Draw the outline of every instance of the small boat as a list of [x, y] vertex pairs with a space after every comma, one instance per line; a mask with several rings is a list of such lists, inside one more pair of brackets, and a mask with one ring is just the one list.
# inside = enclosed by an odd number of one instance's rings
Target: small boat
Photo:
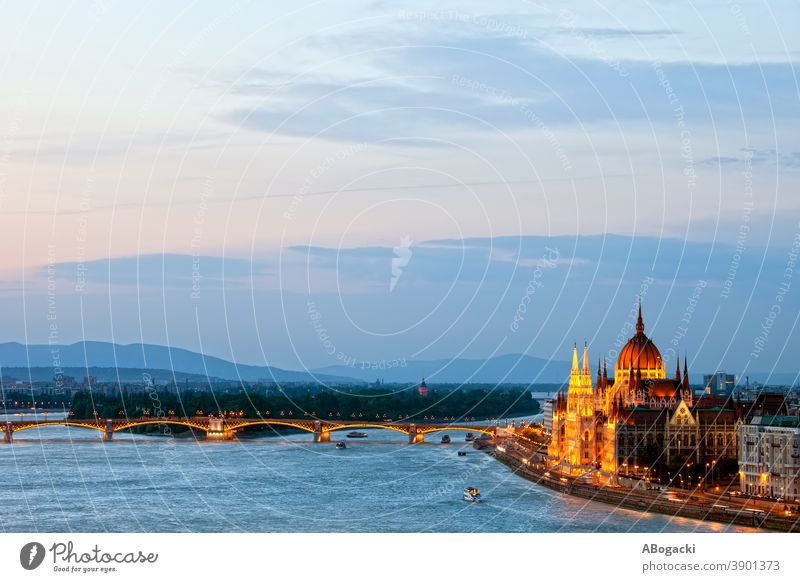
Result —
[[458, 456], [462, 456], [460, 457], [466, 456], [466, 451], [458, 451]]
[[464, 489], [463, 494], [463, 499], [468, 502], [476, 502], [481, 501], [480, 493], [478, 489], [474, 487], [469, 487]]
[[347, 438], [367, 438], [368, 434], [364, 432], [354, 431], [352, 431], [347, 434]]
[[468, 442], [474, 441], [475, 438], [473, 434], [474, 433], [468, 432], [465, 437], [465, 441]]
[[346, 448], [346, 444], [344, 441], [340, 441], [336, 443], [335, 448], [338, 449], [344, 449]]
[[448, 444], [452, 441], [451, 440], [450, 436], [445, 434], [445, 435], [442, 436], [441, 441], [442, 444]]

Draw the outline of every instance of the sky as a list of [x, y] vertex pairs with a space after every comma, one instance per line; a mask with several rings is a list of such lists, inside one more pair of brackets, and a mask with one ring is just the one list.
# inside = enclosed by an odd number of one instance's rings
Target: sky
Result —
[[613, 360], [620, 337], [630, 335], [631, 313], [641, 296], [648, 330], [667, 360], [685, 353], [695, 374], [723, 369], [740, 374], [796, 371], [800, 281], [795, 262], [800, 251], [799, 8], [795, 0], [691, 2], [532, 2], [418, 2], [170, 3], [76, 2], [60, 4], [4, 3], [0, 39], [0, 226], [5, 234], [0, 271], [0, 341], [72, 343], [83, 339], [175, 345], [246, 363], [310, 369], [349, 361], [367, 365], [401, 359], [482, 358], [511, 352], [567, 360], [573, 342], [589, 341], [592, 353]]

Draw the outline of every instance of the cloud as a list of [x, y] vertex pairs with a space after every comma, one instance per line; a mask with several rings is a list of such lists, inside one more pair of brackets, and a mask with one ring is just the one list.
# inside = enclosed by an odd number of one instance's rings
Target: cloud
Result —
[[[481, 132], [539, 130], [526, 109], [550, 126], [585, 124], [594, 122], [675, 121], [675, 106], [680, 105], [689, 123], [699, 125], [771, 118], [792, 118], [797, 108], [795, 64], [767, 63], [727, 65], [697, 62], [673, 62], [660, 64], [661, 78], [651, 63], [636, 61], [618, 63], [597, 50], [579, 59], [555, 52], [534, 38], [488, 33], [470, 25], [433, 29], [425, 22], [418, 33], [384, 31], [380, 37], [351, 33], [319, 38], [314, 41], [322, 54], [339, 54], [335, 61], [327, 62], [324, 57], [291, 79], [282, 72], [260, 69], [245, 75], [232, 89], [240, 98], [223, 116], [225, 121], [260, 131], [345, 140], [381, 140], [398, 136], [439, 137], [443, 130]], [[592, 34], [603, 36], [626, 34], [656, 36], [668, 31], [598, 28]], [[333, 78], [327, 71], [332, 67], [356, 71], [349, 77]], [[668, 96], [663, 82], [668, 82], [673, 94]], [[343, 45], [353, 52], [341, 57]], [[359, 73], [364, 70], [375, 73], [369, 76]]]
[[[621, 281], [637, 281], [647, 277], [679, 284], [688, 284], [701, 280], [722, 282], [729, 274], [737, 250], [734, 244], [686, 241], [681, 239], [605, 234], [578, 236], [530, 236], [429, 240], [411, 246], [412, 256], [404, 271], [402, 284], [418, 286], [445, 284], [505, 283], [525, 281], [532, 269], [544, 266], [574, 281], [609, 283], [616, 284]], [[288, 249], [314, 270], [334, 271], [341, 282], [374, 284], [376, 290], [383, 292], [391, 270], [392, 246], [375, 246], [337, 249], [328, 247], [293, 246]], [[758, 275], [762, 259], [766, 262], [763, 269], [780, 269], [785, 261], [785, 252], [753, 248], [737, 260], [736, 277], [740, 280], [752, 280]]]
[[92, 260], [84, 262], [61, 262], [50, 267], [44, 266], [37, 271], [37, 275], [46, 277], [51, 275], [60, 280], [66, 280], [89, 287], [110, 285], [116, 287], [173, 287], [191, 289], [194, 285], [219, 287], [223, 284], [239, 288], [251, 286], [251, 280], [256, 280], [272, 273], [272, 267], [266, 263], [249, 261], [245, 259], [215, 256], [168, 253], [170, 254], [153, 254]]
[[761, 149], [757, 148], [740, 148], [741, 155], [733, 156], [718, 156], [706, 158], [700, 161], [703, 165], [714, 166], [720, 166], [739, 165], [744, 166], [747, 162], [753, 165], [768, 166], [777, 166], [783, 169], [800, 169], [800, 151], [779, 152], [774, 149], [765, 148]]
[[664, 28], [647, 29], [635, 28], [619, 28], [607, 27], [603, 28], [577, 27], [568, 27], [559, 31], [560, 34], [574, 35], [576, 33], [591, 36], [611, 39], [624, 38], [661, 38], [670, 37], [682, 34], [683, 32]]

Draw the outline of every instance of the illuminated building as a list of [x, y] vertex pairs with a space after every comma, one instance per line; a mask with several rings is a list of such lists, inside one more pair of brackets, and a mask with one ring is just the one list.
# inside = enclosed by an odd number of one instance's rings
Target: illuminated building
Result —
[[736, 384], [736, 379], [735, 375], [728, 374], [723, 371], [719, 371], [711, 375], [704, 375], [704, 384], [706, 393], [718, 396], [726, 396], [732, 393]]
[[746, 424], [739, 426], [739, 472], [741, 491], [749, 495], [770, 497], [790, 501], [800, 501], [800, 419], [796, 416], [777, 415], [779, 416], [755, 416]]
[[426, 384], [425, 379], [423, 378], [421, 383], [418, 388], [418, 393], [421, 397], [426, 398], [428, 397], [428, 388]]
[[712, 464], [723, 458], [736, 458], [736, 431], [741, 421], [741, 411], [732, 401], [709, 397], [696, 400], [689, 382], [688, 368], [685, 357], [682, 372], [678, 361], [674, 376], [669, 379], [659, 350], [646, 334], [640, 303], [635, 333], [621, 350], [614, 368], [614, 377], [609, 377], [606, 362], [598, 364], [595, 384], [589, 367], [588, 346], [584, 346], [583, 362], [579, 368], [577, 348], [573, 348], [572, 366], [566, 396], [560, 391], [552, 406], [552, 436], [548, 450], [549, 463], [557, 470], [572, 475], [592, 473], [599, 477], [612, 478], [622, 472], [626, 474], [647, 472], [649, 461]]

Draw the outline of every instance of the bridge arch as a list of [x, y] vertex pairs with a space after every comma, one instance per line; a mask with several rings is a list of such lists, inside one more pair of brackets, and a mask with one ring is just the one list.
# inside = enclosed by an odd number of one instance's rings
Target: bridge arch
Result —
[[[164, 424], [178, 425], [196, 429], [206, 432], [209, 430], [209, 425], [186, 420], [165, 418], [159, 418], [157, 419], [141, 420], [123, 421], [118, 424], [115, 422], [113, 428], [114, 432], [147, 425]], [[105, 430], [103, 427], [98, 430]]]
[[[226, 429], [236, 432], [242, 429], [253, 426], [280, 426], [298, 429], [311, 433], [315, 432], [312, 422], [305, 423], [299, 422], [276, 420], [268, 420], [263, 420], [244, 421], [240, 423], [232, 422], [234, 423], [227, 422], [225, 425]], [[323, 430], [328, 430], [324, 427], [323, 425]]]
[[493, 437], [496, 434], [495, 427], [486, 427], [464, 426], [455, 425], [449, 426], [431, 427], [427, 427], [423, 426], [417, 428], [417, 432], [421, 434], [430, 434], [443, 431], [457, 431], [479, 433], [485, 434]]
[[358, 422], [344, 425], [330, 425], [325, 427], [324, 430], [330, 432], [352, 429], [357, 429], [361, 428], [366, 429], [382, 429], [400, 433], [406, 435], [410, 434], [407, 426], [399, 426], [390, 424], [372, 423], [366, 422], [362, 423]]
[[66, 426], [96, 430], [101, 432], [105, 431], [105, 427], [97, 424], [77, 422], [66, 420], [52, 421], [44, 421], [32, 422], [14, 426], [13, 431], [14, 433], [35, 428], [55, 426]]

